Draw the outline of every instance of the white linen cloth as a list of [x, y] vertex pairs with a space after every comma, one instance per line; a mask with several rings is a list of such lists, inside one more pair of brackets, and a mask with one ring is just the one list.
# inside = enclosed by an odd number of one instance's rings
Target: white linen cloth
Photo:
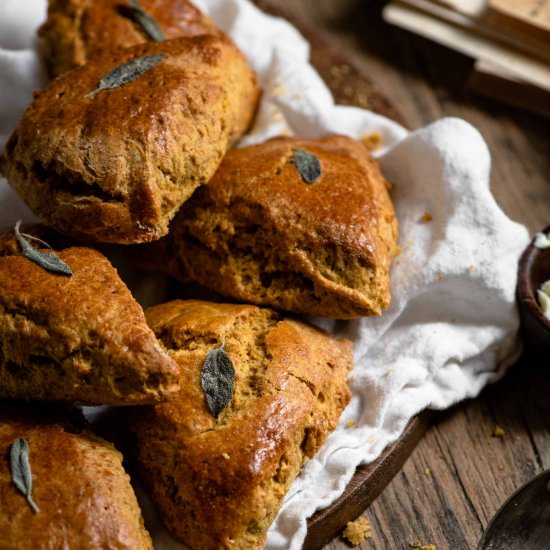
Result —
[[[514, 304], [517, 258], [529, 239], [525, 228], [509, 220], [498, 207], [489, 190], [490, 156], [485, 142], [474, 128], [460, 119], [446, 118], [411, 133], [388, 119], [358, 108], [335, 106], [326, 86], [308, 62], [309, 47], [299, 33], [285, 21], [266, 16], [246, 0], [197, 0], [197, 4], [234, 38], [260, 76], [264, 94], [254, 129], [242, 143], [258, 143], [273, 135], [288, 133], [313, 137], [335, 131], [357, 137], [376, 131], [381, 133], [383, 146], [377, 153], [386, 176], [394, 185], [392, 193], [399, 221], [401, 253], [392, 267], [392, 303], [381, 317], [339, 322], [317, 319], [318, 324], [354, 342], [356, 366], [350, 377], [353, 396], [339, 426], [295, 481], [268, 536], [267, 549], [299, 549], [306, 534], [306, 519], [316, 510], [327, 506], [341, 494], [358, 464], [371, 462], [400, 435], [411, 417], [425, 408], [443, 409], [478, 393], [486, 384], [497, 379], [518, 354], [518, 320]], [[44, 19], [46, 0], [1, 0], [0, 5], [0, 148], [11, 132], [34, 89], [44, 82], [34, 37], [35, 28]], [[4, 181], [0, 181], [0, 218], [3, 226], [34, 218]], [[148, 505], [145, 515], [158, 549], [182, 548], [163, 529]], [[425, 213], [432, 215], [432, 221], [422, 220]], [[356, 426], [347, 428], [347, 420], [353, 420]]]

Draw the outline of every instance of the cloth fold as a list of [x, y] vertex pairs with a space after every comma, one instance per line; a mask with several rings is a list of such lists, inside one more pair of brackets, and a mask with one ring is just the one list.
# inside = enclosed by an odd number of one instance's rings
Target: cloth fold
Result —
[[[235, 39], [259, 75], [264, 94], [255, 124], [241, 144], [257, 143], [280, 133], [312, 137], [336, 131], [358, 138], [377, 131], [382, 139], [382, 147], [375, 153], [387, 178], [393, 183], [392, 194], [400, 226], [400, 253], [392, 266], [392, 302], [383, 316], [344, 322], [314, 319], [319, 326], [354, 341], [356, 366], [350, 377], [353, 396], [338, 428], [312, 460], [308, 461], [291, 489], [269, 533], [266, 549], [299, 549], [306, 534], [308, 516], [338, 499], [359, 464], [371, 462], [401, 434], [411, 417], [427, 407], [442, 409], [478, 394], [485, 385], [499, 378], [518, 354], [518, 320], [514, 300], [517, 259], [529, 240], [526, 228], [509, 220], [497, 206], [489, 188], [490, 154], [479, 132], [463, 120], [448, 117], [411, 133], [393, 121], [363, 109], [335, 105], [327, 87], [308, 62], [309, 46], [296, 30], [285, 21], [265, 15], [246, 0], [199, 0], [195, 2]], [[0, 5], [0, 147], [8, 137], [35, 87], [42, 85], [43, 75], [33, 35], [37, 25], [44, 19], [46, 0], [4, 0]], [[0, 215], [4, 225], [13, 224], [17, 218], [35, 219], [2, 179], [0, 183]], [[159, 550], [183, 548], [164, 531], [150, 504], [145, 506], [146, 521]]]

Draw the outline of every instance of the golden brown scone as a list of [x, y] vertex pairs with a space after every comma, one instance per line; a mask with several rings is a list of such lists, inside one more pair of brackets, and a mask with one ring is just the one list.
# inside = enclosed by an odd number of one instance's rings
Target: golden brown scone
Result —
[[[262, 547], [267, 530], [306, 457], [312, 457], [335, 425], [350, 396], [346, 381], [347, 372], [353, 365], [351, 342], [337, 339], [298, 321], [281, 318], [271, 310], [248, 305], [231, 305], [191, 300], [171, 302], [148, 309], [146, 315], [151, 327], [169, 349], [182, 369], [182, 388], [177, 398], [164, 404], [132, 410], [131, 427], [137, 437], [139, 466], [164, 521], [177, 538], [196, 550], [253, 549]], [[224, 349], [232, 360], [236, 373], [234, 398], [217, 419], [209, 412], [201, 386], [201, 368], [208, 352], [225, 343]]]
[[[165, 262], [172, 274], [177, 268], [182, 276], [188, 277], [221, 294], [245, 301], [313, 315], [343, 319], [366, 315], [380, 314], [390, 301], [389, 268], [396, 250], [397, 222], [384, 177], [361, 143], [343, 136], [330, 136], [315, 140], [277, 138], [262, 144], [228, 152], [212, 181], [196, 192], [173, 220], [167, 248], [175, 255]], [[312, 153], [320, 160], [322, 176], [310, 185], [303, 181], [293, 161], [296, 149]]]
[[142, 310], [107, 259], [94, 249], [72, 247], [56, 253], [74, 272], [70, 277], [50, 273], [22, 255], [5, 255], [0, 258], [0, 398], [13, 398], [118, 405], [155, 403], [165, 399], [178, 390], [178, 366], [162, 347], [147, 324]]
[[[0, 546], [3, 550], [51, 550], [66, 549], [93, 550], [153, 550], [151, 538], [145, 529], [141, 513], [128, 476], [122, 466], [122, 456], [112, 445], [88, 432], [75, 429], [59, 415], [40, 409], [33, 409], [31, 405], [8, 405], [1, 403], [0, 408]], [[32, 497], [39, 509], [37, 513], [33, 512], [25, 497], [12, 482], [10, 463], [10, 447], [19, 438], [27, 439], [29, 449], [29, 462], [32, 475]]]
[[[77, 66], [86, 64], [93, 56], [120, 48], [126, 48], [152, 40], [132, 16], [131, 6], [127, 0], [50, 0], [48, 7], [48, 18], [39, 30], [39, 35], [42, 39], [43, 53], [52, 76], [57, 76]], [[144, 11], [153, 18], [167, 39], [204, 34], [216, 34], [220, 32], [211, 20], [187, 0], [139, 0], [139, 4]]]
[[[203, 35], [162, 42], [151, 42], [103, 56], [52, 81], [45, 90], [37, 94], [8, 142], [0, 164], [4, 175], [33, 211], [56, 229], [73, 237], [104, 242], [128, 243], [154, 241], [167, 232], [170, 219], [198, 185], [207, 182], [214, 173], [226, 150], [246, 129], [253, 115], [259, 92], [255, 75], [249, 68], [243, 56], [225, 35]], [[163, 60], [147, 72], [124, 85], [86, 97], [97, 88], [101, 78], [112, 69], [139, 57], [163, 53]]]

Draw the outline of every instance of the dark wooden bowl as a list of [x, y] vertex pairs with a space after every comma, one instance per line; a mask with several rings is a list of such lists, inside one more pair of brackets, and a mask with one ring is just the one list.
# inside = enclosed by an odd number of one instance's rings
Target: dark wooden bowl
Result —
[[[550, 320], [545, 317], [537, 299], [537, 289], [550, 278], [550, 248], [540, 249], [535, 246], [535, 237], [524, 252], [519, 262], [518, 273], [517, 296], [520, 318], [522, 336], [526, 345], [526, 350], [537, 355], [548, 354], [550, 350]], [[550, 230], [550, 225], [543, 230], [546, 235]]]

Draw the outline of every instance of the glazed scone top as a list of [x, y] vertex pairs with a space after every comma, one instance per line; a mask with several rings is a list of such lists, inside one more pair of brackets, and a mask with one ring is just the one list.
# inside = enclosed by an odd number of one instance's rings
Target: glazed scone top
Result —
[[[122, 466], [122, 456], [112, 445], [88, 432], [75, 429], [59, 415], [46, 412], [41, 409], [33, 410], [32, 405], [13, 406], [2, 403], [0, 408], [0, 547], [4, 550], [54, 550], [65, 548], [87, 550], [108, 548], [115, 550], [153, 550], [152, 542], [143, 524], [141, 513], [128, 477]], [[33, 485], [32, 495], [40, 511], [36, 514], [12, 482], [9, 455], [11, 445], [17, 438], [24, 438], [28, 441]]]
[[[276, 138], [261, 144], [229, 151], [210, 183], [198, 190], [175, 218], [169, 238], [174, 255], [183, 268], [182, 273], [213, 290], [236, 299], [308, 314], [336, 318], [350, 318], [381, 313], [390, 301], [389, 268], [396, 250], [397, 222], [384, 177], [362, 143], [345, 136], [329, 136], [318, 139]], [[300, 150], [316, 156], [321, 166], [321, 175], [312, 184], [303, 181], [293, 156]]]
[[[249, 68], [244, 57], [227, 36], [221, 35], [205, 35], [160, 42], [152, 42], [96, 57], [93, 61], [52, 81], [46, 89], [37, 93], [6, 146], [1, 166], [5, 176], [35, 213], [57, 229], [74, 237], [117, 243], [144, 242], [156, 239], [167, 232], [169, 220], [197, 186], [208, 181], [215, 171], [228, 146], [245, 131], [252, 118], [259, 92], [255, 75]], [[145, 73], [124, 85], [89, 96], [98, 86], [101, 79], [114, 68], [140, 56], [164, 54], [162, 61]]]
[[0, 256], [0, 397], [116, 405], [152, 403], [164, 400], [178, 389], [178, 366], [162, 347], [147, 324], [143, 311], [108, 260], [97, 251], [82, 247], [72, 247], [55, 253], [72, 268], [73, 275], [69, 277], [50, 273], [13, 249], [13, 234], [7, 233], [0, 237], [0, 251], [7, 255]]
[[[147, 309], [146, 314], [151, 327], [171, 352], [182, 369], [182, 390], [172, 401], [150, 408], [133, 409], [133, 429], [140, 443], [138, 460], [156, 502], [167, 524], [180, 540], [197, 550], [246, 549], [260, 548], [285, 494], [306, 457], [311, 457], [334, 428], [350, 396], [346, 381], [347, 373], [352, 366], [351, 342], [337, 339], [300, 322], [281, 318], [271, 310], [248, 305], [217, 304], [193, 300], [178, 300]], [[208, 352], [223, 344], [235, 367], [235, 394], [227, 407], [216, 419], [208, 410], [201, 384], [201, 368]]]
[[[44, 55], [53, 75], [56, 76], [88, 61], [94, 56], [120, 48], [126, 48], [151, 40], [139, 24], [132, 18], [130, 4], [122, 0], [49, 0], [48, 18], [39, 30], [39, 35], [43, 40]], [[145, 12], [153, 18], [167, 39], [204, 34], [216, 34], [220, 32], [209, 18], [200, 11], [189, 0], [139, 0], [139, 4]]]

